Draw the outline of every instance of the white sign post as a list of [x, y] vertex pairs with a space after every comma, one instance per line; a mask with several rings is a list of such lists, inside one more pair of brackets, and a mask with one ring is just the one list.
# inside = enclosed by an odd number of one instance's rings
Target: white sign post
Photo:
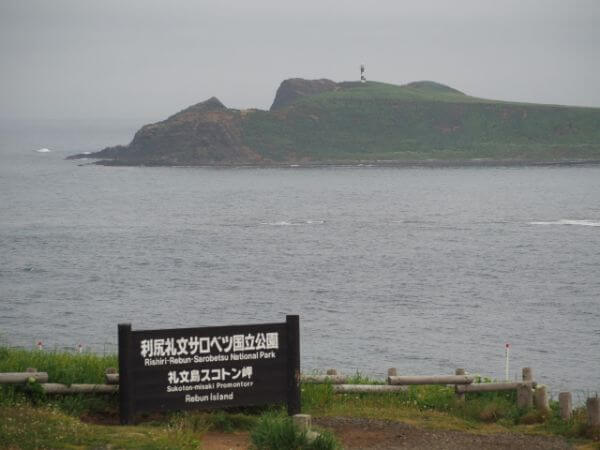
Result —
[[509, 381], [509, 361], [510, 345], [511, 344], [507, 343], [505, 345], [505, 380], [508, 381]]

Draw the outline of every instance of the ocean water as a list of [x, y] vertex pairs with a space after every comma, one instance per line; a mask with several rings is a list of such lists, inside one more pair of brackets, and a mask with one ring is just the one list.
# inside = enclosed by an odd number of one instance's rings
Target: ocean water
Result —
[[504, 347], [510, 342], [510, 378], [518, 377], [522, 366], [533, 366], [538, 381], [548, 384], [552, 390], [600, 391], [600, 166], [516, 168], [389, 168], [365, 167], [291, 168], [132, 168], [83, 165], [86, 161], [65, 161], [67, 155], [129, 141], [141, 121], [11, 122], [0, 123], [0, 339], [7, 345], [31, 347], [41, 340], [47, 348], [74, 348], [80, 343], [86, 351], [116, 351], [117, 323], [132, 322], [134, 329], [238, 324], [284, 320], [286, 314], [301, 314], [302, 370], [331, 369], [382, 377], [391, 366], [403, 374], [450, 374], [458, 367], [500, 379], [504, 377]]

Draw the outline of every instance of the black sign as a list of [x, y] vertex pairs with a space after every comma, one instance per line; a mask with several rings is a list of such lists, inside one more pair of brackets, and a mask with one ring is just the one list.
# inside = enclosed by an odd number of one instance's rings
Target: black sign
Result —
[[287, 402], [289, 415], [300, 413], [300, 390], [299, 316], [287, 316], [284, 323], [197, 328], [132, 331], [130, 324], [119, 324], [119, 356], [120, 412], [122, 424], [132, 423], [137, 412], [195, 409], [214, 409], [235, 406], [245, 406]]

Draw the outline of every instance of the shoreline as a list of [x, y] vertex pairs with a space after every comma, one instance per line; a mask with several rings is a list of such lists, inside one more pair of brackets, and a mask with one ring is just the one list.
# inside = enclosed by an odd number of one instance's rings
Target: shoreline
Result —
[[[99, 159], [79, 166], [98, 165], [114, 167], [178, 167], [191, 168], [195, 167], [204, 168], [314, 168], [337, 167], [369, 167], [424, 168], [450, 168], [473, 167], [555, 167], [592, 166], [600, 165], [600, 159], [582, 160], [500, 160], [482, 159], [460, 160], [370, 160], [336, 161], [288, 162], [277, 163], [273, 162], [265, 163], [214, 163], [192, 164], [167, 164], [155, 162], [137, 162]], [[65, 159], [97, 159], [95, 158], [77, 158], [72, 156]]]

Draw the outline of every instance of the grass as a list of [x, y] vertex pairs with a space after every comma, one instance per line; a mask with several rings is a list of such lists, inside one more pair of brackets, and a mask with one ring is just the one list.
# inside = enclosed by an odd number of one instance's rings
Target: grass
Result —
[[251, 441], [255, 449], [268, 450], [333, 450], [341, 447], [331, 433], [325, 432], [320, 433], [315, 439], [310, 439], [306, 431], [301, 431], [294, 425], [289, 417], [279, 415], [267, 414], [261, 418], [251, 434]]
[[[562, 436], [576, 443], [589, 443], [589, 440], [600, 441], [600, 430], [587, 426], [587, 414], [584, 407], [575, 408], [572, 420], [564, 421], [560, 418], [558, 402], [551, 402], [551, 411], [547, 416], [534, 409], [524, 409], [516, 407], [516, 394], [512, 392], [486, 393], [467, 393], [465, 401], [458, 400], [454, 394], [454, 389], [443, 386], [412, 386], [403, 392], [372, 394], [333, 394], [333, 386], [326, 384], [307, 384], [302, 387], [303, 412], [317, 416], [348, 416], [399, 421], [421, 427], [446, 430], [457, 430], [475, 433], [486, 433], [513, 432]], [[369, 382], [363, 378], [362, 383]]]
[[[139, 426], [131, 427], [110, 426], [96, 423], [118, 422], [118, 396], [111, 395], [44, 396], [34, 383], [26, 389], [22, 386], [0, 386], [0, 442], [15, 448], [71, 448], [75, 446], [93, 446], [110, 444], [118, 448], [146, 448], [150, 449], [195, 448], [207, 431], [231, 432], [250, 431], [255, 447], [263, 448], [337, 448], [332, 436], [326, 435], [315, 444], [307, 441], [298, 430], [293, 430], [282, 409], [278, 406], [209, 412], [193, 412], [144, 415]], [[441, 386], [413, 386], [402, 392], [374, 394], [334, 394], [331, 384], [304, 384], [302, 388], [302, 412], [316, 416], [349, 416], [399, 421], [426, 428], [467, 431], [474, 433], [519, 432], [563, 436], [576, 442], [600, 441], [600, 430], [587, 427], [585, 408], [577, 408], [571, 421], [560, 420], [557, 402], [552, 402], [550, 414], [542, 415], [537, 410], [516, 408], [515, 393], [468, 393], [464, 402], [457, 399], [452, 388]], [[0, 372], [24, 371], [29, 366], [48, 373], [51, 382], [66, 383], [80, 382], [103, 383], [105, 368], [118, 366], [116, 357], [0, 348]], [[356, 384], [381, 384], [357, 373], [348, 382]], [[298, 447], [281, 447], [282, 443]]]
[[114, 368], [118, 367], [118, 360], [116, 355], [101, 356], [91, 353], [73, 353], [57, 351], [45, 351], [18, 349], [11, 349], [0, 347], [0, 372], [19, 372], [31, 367], [43, 372], [47, 372], [51, 382], [60, 382], [65, 384], [80, 383], [104, 383], [105, 377], [105, 370], [110, 367]]
[[297, 99], [293, 104], [275, 113], [258, 111], [245, 117], [242, 122], [243, 134], [248, 145], [273, 160], [301, 159], [305, 158], [318, 161], [337, 160], [421, 160], [425, 159], [464, 160], [481, 158], [525, 161], [600, 158], [600, 108], [578, 108], [503, 102], [474, 98], [433, 83], [417, 87], [413, 85], [399, 86], [384, 83], [370, 82], [363, 85], [350, 83], [349, 87]]
[[[48, 373], [49, 381], [66, 384], [79, 383], [105, 383], [105, 369], [118, 367], [117, 355], [101, 356], [90, 353], [72, 353], [57, 351], [46, 351], [0, 348], [0, 372], [23, 372], [28, 368], [35, 368], [39, 371]], [[28, 402], [51, 405], [68, 414], [77, 415], [88, 413], [116, 414], [118, 405], [118, 395], [89, 396], [85, 394], [47, 397], [42, 394], [41, 390], [32, 386], [26, 391], [21, 386], [3, 385], [0, 389], [0, 405], [7, 406]]]
[[87, 424], [76, 418], [65, 413], [59, 409], [51, 406], [34, 407], [24, 404], [9, 407], [0, 405], [0, 442], [9, 448], [17, 448], [22, 449], [92, 447], [105, 446], [110, 445], [117, 448], [132, 449], [185, 449], [198, 448], [201, 442], [199, 436], [186, 429], [170, 425], [161, 428], [147, 426], [125, 427], [116, 427]]

